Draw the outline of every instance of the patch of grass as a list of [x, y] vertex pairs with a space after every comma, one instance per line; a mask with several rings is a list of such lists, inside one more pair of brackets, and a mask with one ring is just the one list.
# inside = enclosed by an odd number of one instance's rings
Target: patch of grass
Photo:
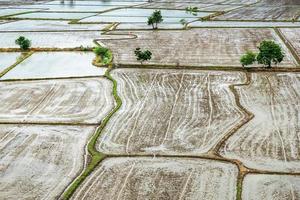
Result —
[[112, 63], [113, 58], [113, 54], [112, 53], [109, 49], [106, 54], [104, 56], [96, 55], [96, 58], [94, 59], [92, 64], [98, 67], [108, 66], [111, 62]]
[[92, 137], [87, 146], [91, 159], [87, 166], [84, 170], [73, 182], [63, 194], [61, 199], [65, 200], [69, 199], [80, 185], [102, 160], [108, 156], [98, 151], [97, 151], [95, 146], [96, 146], [97, 141], [106, 125], [115, 112], [117, 112], [121, 106], [122, 105], [122, 101], [118, 94], [117, 89], [117, 82], [110, 74], [110, 72], [112, 68], [111, 67], [105, 72], [105, 77], [110, 80], [113, 84], [113, 89], [112, 93], [116, 102], [116, 106], [115, 107], [104, 119], [101, 124], [98, 128], [96, 132]]
[[236, 196], [236, 200], [242, 200], [242, 196], [243, 182], [243, 178], [240, 178], [237, 183], [237, 187], [236, 188], [237, 190], [236, 193], [237, 191]]

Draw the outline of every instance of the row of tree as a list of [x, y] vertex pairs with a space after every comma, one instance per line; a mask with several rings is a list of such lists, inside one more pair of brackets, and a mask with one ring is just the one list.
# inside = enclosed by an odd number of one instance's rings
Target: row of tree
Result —
[[261, 42], [258, 48], [258, 53], [253, 52], [251, 51], [247, 51], [246, 54], [241, 57], [240, 61], [243, 67], [257, 63], [259, 64], [263, 64], [265, 66], [269, 68], [271, 68], [273, 63], [277, 64], [282, 62], [284, 58], [284, 54], [281, 47], [273, 41], [270, 41], [266, 40]]
[[[271, 68], [273, 63], [277, 64], [283, 61], [284, 57], [284, 54], [281, 47], [273, 41], [270, 41], [266, 40], [261, 42], [258, 48], [259, 52], [255, 53], [251, 51], [247, 51], [247, 53], [241, 57], [240, 61], [243, 67], [245, 67], [256, 63], [261, 64], [269, 68]], [[152, 56], [152, 55], [151, 51], [147, 50], [141, 50], [141, 48], [136, 48], [136, 50], [134, 51], [137, 61], [141, 62], [141, 64], [146, 61], [151, 60]]]

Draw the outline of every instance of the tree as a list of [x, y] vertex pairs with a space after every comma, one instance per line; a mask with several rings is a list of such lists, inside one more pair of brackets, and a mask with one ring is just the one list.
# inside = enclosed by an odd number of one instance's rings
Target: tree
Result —
[[152, 25], [153, 30], [154, 29], [157, 29], [158, 28], [158, 24], [162, 22], [163, 22], [163, 17], [162, 19], [161, 11], [159, 10], [155, 10], [152, 14], [152, 15], [148, 17], [148, 25]]
[[278, 64], [279, 63], [283, 61], [284, 55], [284, 54], [280, 46], [273, 41], [266, 41], [266, 40], [261, 42], [259, 48], [258, 46], [259, 52], [256, 58], [259, 64], [263, 64], [269, 68], [271, 68], [272, 63]]
[[247, 51], [246, 54], [245, 54], [241, 57], [240, 61], [243, 67], [247, 66], [248, 65], [252, 65], [256, 60], [256, 55], [257, 57], [256, 53], [255, 53], [251, 51]]
[[15, 43], [20, 46], [20, 49], [23, 50], [27, 50], [29, 49], [31, 45], [31, 41], [23, 36], [21, 36], [15, 40]]
[[141, 48], [136, 48], [136, 50], [134, 52], [136, 56], [137, 61], [138, 61], [142, 62], [140, 63], [143, 64], [143, 62], [151, 59], [152, 57], [152, 53], [148, 50], [146, 50], [142, 51]]

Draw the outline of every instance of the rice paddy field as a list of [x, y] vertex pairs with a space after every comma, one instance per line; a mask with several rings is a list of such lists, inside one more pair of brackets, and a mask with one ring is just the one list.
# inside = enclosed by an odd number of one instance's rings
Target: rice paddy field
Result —
[[[149, 0], [14, 0], [0, 0], [0, 199], [91, 200], [240, 200], [300, 200], [300, 2], [296, 0]], [[267, 55], [262, 53], [263, 48], [258, 48], [265, 41], [272, 41], [283, 55], [282, 59], [273, 57], [270, 68]], [[241, 62], [241, 57], [251, 51], [256, 61], [250, 65]], [[15, 41], [21, 36], [30, 41], [29, 48], [23, 47]], [[156, 24], [150, 16], [159, 10], [163, 20]], [[137, 59], [146, 50], [150, 51], [150, 59]]]

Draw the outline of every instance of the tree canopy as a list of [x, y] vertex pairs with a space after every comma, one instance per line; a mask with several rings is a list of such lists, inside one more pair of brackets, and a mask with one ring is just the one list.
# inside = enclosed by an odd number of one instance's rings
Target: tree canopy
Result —
[[158, 24], [162, 22], [163, 22], [163, 18], [161, 14], [161, 11], [159, 10], [155, 10], [152, 14], [152, 15], [148, 17], [148, 25], [152, 25], [153, 29], [157, 29], [158, 28]]
[[280, 46], [273, 41], [263, 41], [258, 48], [259, 50], [259, 52], [256, 59], [259, 64], [262, 64], [270, 68], [272, 64], [273, 63], [277, 64], [283, 61], [284, 55]]
[[146, 50], [142, 51], [141, 48], [136, 48], [136, 50], [134, 52], [136, 56], [137, 60], [141, 62], [142, 65], [143, 63], [143, 62], [151, 59], [152, 57], [152, 53], [148, 50]]

